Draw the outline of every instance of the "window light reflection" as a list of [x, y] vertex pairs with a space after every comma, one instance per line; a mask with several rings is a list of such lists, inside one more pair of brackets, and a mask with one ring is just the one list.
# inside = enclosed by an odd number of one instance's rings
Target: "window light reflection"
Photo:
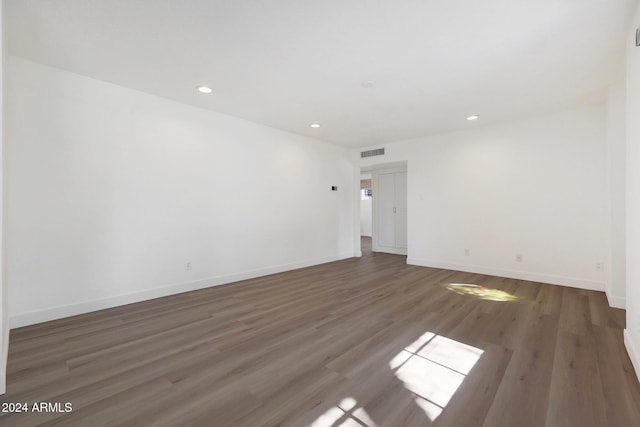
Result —
[[493, 301], [499, 301], [503, 302], [510, 301], [517, 301], [519, 298], [507, 292], [501, 290], [489, 288], [480, 285], [470, 284], [463, 284], [454, 283], [446, 285], [447, 289], [462, 295], [472, 296], [479, 299]]
[[347, 397], [341, 400], [339, 405], [330, 408], [312, 423], [310, 427], [335, 427], [339, 426], [344, 427], [362, 427], [363, 425], [369, 427], [379, 427], [370, 417], [363, 408], [358, 407], [358, 403], [353, 397]]
[[[484, 352], [482, 350], [430, 332], [426, 332], [403, 349], [389, 361], [389, 366], [394, 376], [401, 381], [414, 403], [432, 422], [440, 415], [462, 383]], [[329, 408], [311, 423], [312, 427], [364, 426], [369, 427], [380, 427], [354, 397], [345, 397], [335, 406]]]
[[395, 376], [403, 382], [406, 389], [414, 393], [414, 401], [425, 413], [431, 421], [435, 420], [441, 413], [483, 353], [482, 350], [430, 332], [426, 332], [392, 359], [389, 363], [390, 368], [395, 371]]

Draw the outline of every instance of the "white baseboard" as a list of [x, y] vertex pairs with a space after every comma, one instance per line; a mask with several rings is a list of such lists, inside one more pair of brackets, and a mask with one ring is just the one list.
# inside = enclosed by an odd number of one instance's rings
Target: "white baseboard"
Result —
[[624, 329], [624, 343], [631, 361], [635, 370], [636, 375], [640, 382], [640, 350], [638, 346], [634, 343], [632, 338], [627, 329]]
[[622, 309], [626, 309], [626, 298], [612, 295], [609, 291], [605, 291], [606, 296], [609, 304], [609, 306], [616, 308]]
[[99, 299], [81, 302], [13, 315], [9, 318], [11, 328], [16, 328], [100, 310], [147, 300], [185, 292], [216, 286], [297, 269], [326, 263], [354, 257], [354, 253], [350, 252], [333, 256], [303, 261], [253, 270], [235, 274], [212, 277], [195, 281], [177, 284]]
[[544, 283], [559, 285], [597, 291], [605, 291], [605, 283], [592, 281], [578, 278], [554, 275], [543, 274], [511, 270], [490, 268], [482, 266], [457, 264], [453, 263], [407, 258], [407, 264], [436, 268], [446, 269], [495, 276]]

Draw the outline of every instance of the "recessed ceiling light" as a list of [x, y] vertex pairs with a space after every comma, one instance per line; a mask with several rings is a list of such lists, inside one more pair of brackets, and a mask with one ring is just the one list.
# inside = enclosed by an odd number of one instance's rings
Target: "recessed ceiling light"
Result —
[[212, 93], [212, 89], [210, 87], [202, 85], [196, 87], [199, 92], [207, 94]]
[[466, 120], [471, 121], [473, 121], [479, 119], [479, 116], [477, 115], [471, 115], [466, 118]]
[[314, 123], [310, 125], [310, 127], [315, 128], [320, 128], [321, 126], [321, 125], [317, 123]]

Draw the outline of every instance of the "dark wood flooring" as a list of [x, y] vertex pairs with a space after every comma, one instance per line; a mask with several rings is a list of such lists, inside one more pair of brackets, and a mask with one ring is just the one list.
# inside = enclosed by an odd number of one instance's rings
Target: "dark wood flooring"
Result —
[[[361, 257], [115, 308], [13, 330], [10, 339], [7, 394], [0, 398], [4, 403], [36, 403], [71, 404], [72, 412], [0, 413], [0, 425], [41, 425], [296, 426], [457, 426], [517, 427], [530, 426], [640, 426], [640, 387], [623, 345], [624, 311], [609, 308], [603, 293], [495, 277], [407, 265], [403, 256], [367, 252]], [[510, 293], [517, 301], [488, 301], [450, 291], [445, 286], [452, 283], [476, 284]]]

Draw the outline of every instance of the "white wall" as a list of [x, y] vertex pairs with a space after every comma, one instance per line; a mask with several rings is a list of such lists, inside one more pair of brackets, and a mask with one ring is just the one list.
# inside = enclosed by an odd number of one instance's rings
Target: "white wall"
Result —
[[625, 308], [626, 288], [626, 205], [625, 201], [626, 175], [626, 107], [625, 78], [622, 72], [615, 84], [609, 89], [607, 101], [606, 117], [607, 131], [607, 170], [609, 194], [608, 232], [607, 234], [609, 253], [605, 268], [608, 277], [606, 291], [607, 297], [610, 305], [619, 308]]
[[360, 200], [360, 210], [361, 214], [360, 221], [360, 236], [372, 237], [372, 199]]
[[[354, 168], [345, 149], [321, 142], [26, 61], [10, 56], [8, 93], [7, 235], [10, 314], [13, 327], [143, 299], [354, 256]], [[192, 270], [185, 270], [185, 262], [191, 262]], [[332, 192], [331, 185], [337, 185], [340, 191]]]
[[[360, 166], [408, 160], [408, 263], [439, 267], [601, 290], [605, 289], [605, 271], [596, 271], [596, 263], [604, 262], [607, 254], [605, 248], [607, 183], [606, 176], [605, 108], [588, 108], [577, 111], [569, 111], [523, 121], [387, 144], [385, 157], [362, 159]], [[523, 262], [515, 262], [516, 254], [523, 254]], [[469, 249], [471, 255], [465, 256], [465, 249]]]
[[0, 394], [6, 393], [6, 368], [8, 351], [9, 339], [8, 298], [8, 289], [6, 277], [5, 260], [5, 253], [4, 222], [5, 218], [4, 211], [5, 207], [4, 198], [4, 160], [5, 122], [4, 118], [5, 112], [5, 85], [6, 43], [3, 8], [4, 2], [0, 1], [0, 341], [1, 345], [0, 352]]
[[625, 332], [625, 344], [635, 368], [636, 373], [640, 379], [640, 118], [640, 47], [635, 46], [635, 32], [640, 24], [640, 6], [638, 6], [631, 22], [631, 26], [625, 39], [626, 49], [626, 109], [627, 119], [626, 123], [627, 151], [627, 185], [626, 189], [627, 201], [627, 296], [627, 328]]
[[[370, 237], [372, 236], [372, 200], [370, 199], [363, 200], [360, 197], [360, 235]], [[361, 179], [370, 179], [372, 178], [371, 174], [362, 174]]]

